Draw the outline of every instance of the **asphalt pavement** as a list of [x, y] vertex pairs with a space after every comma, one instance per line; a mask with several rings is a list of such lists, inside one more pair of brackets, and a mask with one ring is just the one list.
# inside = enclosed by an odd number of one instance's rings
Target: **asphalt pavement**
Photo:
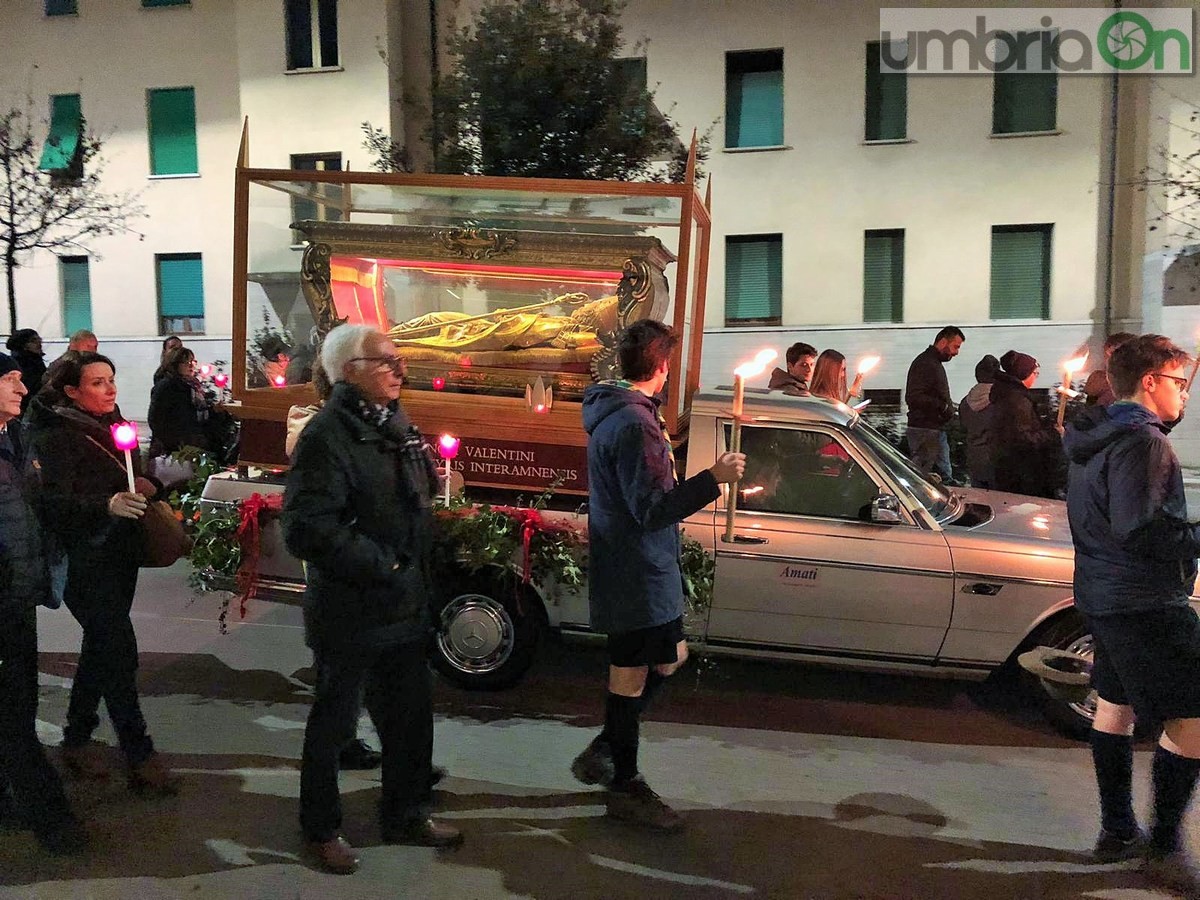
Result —
[[[93, 842], [88, 855], [63, 861], [43, 854], [27, 832], [0, 833], [0, 898], [480, 898], [922, 898], [1157, 898], [1131, 865], [1094, 866], [1086, 858], [1098, 821], [1088, 750], [1054, 733], [1006, 679], [976, 685], [723, 660], [692, 663], [665, 691], [643, 727], [642, 763], [648, 781], [688, 819], [687, 831], [671, 836], [648, 834], [605, 820], [601, 793], [573, 782], [568, 766], [599, 724], [603, 659], [596, 648], [552, 641], [525, 683], [507, 692], [472, 694], [438, 683], [435, 760], [451, 772], [438, 790], [436, 816], [465, 830], [466, 846], [452, 852], [382, 845], [374, 819], [379, 772], [343, 773], [347, 838], [361, 850], [362, 869], [349, 878], [323, 874], [302, 861], [296, 819], [301, 741], [312, 690], [297, 607], [254, 599], [226, 636], [217, 633], [218, 595], [193, 596], [182, 563], [168, 570], [144, 570], [134, 614], [143, 658], [139, 676], [147, 720], [159, 749], [185, 782], [179, 798], [146, 801], [129, 793], [118, 776], [106, 784], [68, 783]], [[47, 745], [58, 743], [79, 641], [79, 629], [66, 611], [43, 611], [40, 730]], [[1137, 752], [1138, 809], [1145, 810], [1149, 747]], [[119, 766], [114, 736], [106, 722], [99, 734]]]

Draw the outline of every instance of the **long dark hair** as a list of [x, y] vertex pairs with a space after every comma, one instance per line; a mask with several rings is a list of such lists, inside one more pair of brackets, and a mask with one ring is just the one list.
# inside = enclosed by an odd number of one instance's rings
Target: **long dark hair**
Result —
[[160, 366], [154, 374], [153, 380], [156, 384], [161, 377], [172, 375], [177, 375], [179, 366], [195, 359], [195, 353], [184, 345], [164, 352]]
[[844, 367], [846, 357], [836, 350], [828, 349], [820, 354], [815, 365], [809, 388], [811, 394], [843, 402], [847, 400], [847, 385]]

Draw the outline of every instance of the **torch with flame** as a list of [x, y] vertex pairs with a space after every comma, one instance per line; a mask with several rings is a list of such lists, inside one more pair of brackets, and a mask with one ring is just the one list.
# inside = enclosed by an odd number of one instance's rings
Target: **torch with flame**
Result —
[[864, 376], [876, 367], [881, 360], [880, 356], [867, 356], [860, 361], [857, 368], [857, 375]]
[[1063, 426], [1067, 403], [1071, 399], [1078, 396], [1077, 392], [1072, 389], [1072, 380], [1074, 375], [1084, 367], [1088, 357], [1086, 351], [1083, 355], [1067, 360], [1064, 364], [1063, 380], [1059, 390], [1060, 396], [1057, 417], [1057, 424], [1059, 428]]
[[[740, 453], [741, 431], [741, 419], [743, 412], [745, 379], [761, 374], [765, 370], [766, 366], [776, 358], [777, 351], [769, 349], [765, 349], [758, 352], [752, 361], [741, 364], [734, 371], [734, 394], [732, 410], [732, 431], [730, 451]], [[732, 542], [737, 501], [737, 481], [729, 486], [727, 506], [725, 541]]]

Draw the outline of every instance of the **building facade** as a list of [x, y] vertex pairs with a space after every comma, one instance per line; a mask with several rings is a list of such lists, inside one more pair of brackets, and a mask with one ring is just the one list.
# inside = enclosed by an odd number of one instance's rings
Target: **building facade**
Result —
[[[880, 3], [831, 4], [807, 0], [756, 0], [739, 3], [630, 0], [622, 17], [629, 54], [645, 56], [647, 79], [659, 105], [686, 127], [711, 128], [713, 226], [702, 383], [728, 382], [733, 366], [765, 345], [783, 350], [796, 339], [856, 355], [883, 356], [867, 388], [901, 388], [909, 362], [945, 323], [959, 324], [969, 340], [948, 371], [955, 396], [967, 392], [978, 357], [1016, 347], [1040, 358], [1047, 386], [1061, 361], [1108, 331], [1159, 327], [1186, 344], [1200, 326], [1192, 292], [1163, 289], [1187, 274], [1174, 265], [1190, 244], [1186, 229], [1148, 229], [1165, 198], [1130, 186], [1161, 148], [1181, 138], [1166, 120], [1185, 115], [1199, 93], [1194, 77], [1023, 75], [878, 75]], [[134, 225], [145, 235], [108, 238], [69, 260], [37, 255], [17, 272], [21, 323], [53, 338], [80, 321], [80, 276], [87, 275], [91, 327], [139, 370], [156, 359], [159, 334], [191, 330], [212, 359], [228, 353], [233, 168], [243, 121], [250, 121], [250, 163], [261, 168], [368, 168], [360, 123], [383, 125], [424, 164], [422, 111], [440, 39], [467, 20], [473, 5], [387, 0], [16, 0], [6, 5], [0, 79], [10, 103], [32, 98], [35, 110], [53, 119], [55, 98], [76, 95], [89, 127], [106, 136], [112, 189], [141, 189], [149, 217]]]

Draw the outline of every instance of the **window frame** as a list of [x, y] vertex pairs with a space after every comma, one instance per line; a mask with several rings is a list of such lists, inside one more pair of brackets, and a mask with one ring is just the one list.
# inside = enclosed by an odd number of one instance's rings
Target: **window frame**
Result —
[[[783, 273], [783, 234], [779, 232], [769, 233], [725, 236], [725, 283], [724, 306], [724, 327], [729, 328], [762, 327], [779, 327], [782, 323]], [[779, 312], [775, 315], [737, 319], [731, 318], [729, 314], [730, 258], [730, 246], [734, 245], [756, 243], [768, 244], [768, 253], [771, 246], [778, 246], [779, 264], [778, 282], [778, 297], [768, 297], [769, 308]], [[769, 281], [772, 273], [768, 270], [768, 288], [772, 287]], [[771, 266], [771, 260], [767, 260], [767, 265]]]
[[[904, 293], [906, 257], [906, 236], [904, 228], [864, 229], [862, 317], [864, 324], [898, 324], [904, 322]], [[890, 300], [890, 318], [868, 318], [868, 242], [873, 238], [890, 238], [893, 242], [890, 248], [893, 265], [890, 277], [892, 294]], [[895, 264], [898, 239], [899, 260], [898, 273]]]
[[[283, 0], [284, 73], [303, 73], [342, 70], [340, 11], [337, 0]], [[307, 39], [308, 65], [296, 65], [303, 59], [294, 59], [293, 54], [301, 45], [300, 36], [292, 34], [294, 26], [293, 9], [307, 8]], [[332, 34], [330, 38], [335, 59], [331, 62], [325, 61], [326, 45], [326, 35], [323, 27], [327, 21], [321, 14], [324, 3], [332, 10]]]
[[[92, 301], [90, 287], [90, 257], [86, 255], [57, 256], [59, 267], [59, 302], [62, 318], [64, 338], [83, 328], [91, 331], [93, 327], [92, 312]], [[73, 323], [69, 321], [68, 312], [67, 281], [68, 267], [82, 265], [85, 276], [87, 288], [87, 323]]]
[[[156, 298], [156, 310], [160, 335], [178, 334], [183, 335], [206, 335], [206, 309], [203, 273], [203, 254], [199, 252], [182, 252], [178, 253], [154, 253]], [[163, 314], [162, 261], [179, 261], [195, 259], [200, 265], [200, 315], [168, 316]], [[192, 326], [195, 320], [199, 320], [200, 326], [198, 330]]]
[[[748, 50], [725, 51], [725, 114], [724, 149], [728, 151], [745, 151], [778, 149], [786, 146], [785, 90], [784, 73], [784, 48], [769, 48]], [[741, 131], [745, 125], [740, 114], [744, 97], [743, 75], [778, 74], [777, 116], [778, 140], [774, 142], [754, 143], [742, 143]], [[735, 126], [738, 130], [737, 142], [732, 138]], [[734, 102], [736, 94], [738, 115], [734, 115]], [[734, 90], [734, 78], [738, 78], [737, 91]]]
[[[906, 142], [910, 140], [908, 133], [907, 74], [900, 72], [883, 72], [881, 66], [881, 41], [867, 41], [866, 46], [866, 54], [864, 70], [864, 101], [863, 105], [864, 119], [864, 143], [891, 143]], [[887, 117], [883, 114], [885, 104], [883, 89], [885, 84], [898, 83], [902, 85], [901, 95], [902, 107], [901, 115], [902, 123], [901, 134], [885, 136], [879, 134], [872, 135], [872, 122], [880, 131], [882, 121]], [[872, 99], [872, 89], [873, 85], [879, 92], [874, 105]], [[874, 118], [872, 113], [875, 106], [879, 107]], [[900, 41], [890, 43], [904, 43]]]
[[[993, 225], [991, 231], [989, 290], [989, 321], [1048, 321], [1051, 317], [1051, 302], [1053, 269], [1054, 223], [1023, 223], [1019, 224]], [[1032, 234], [1039, 233], [1043, 236], [1041, 275], [1042, 287], [1041, 312], [1036, 315], [997, 315], [996, 278], [996, 235], [1009, 234]]]
[[[84, 122], [81, 93], [55, 94], [50, 96], [50, 123], [48, 135], [39, 157], [38, 170], [56, 175], [64, 175], [69, 178], [72, 167], [76, 162], [81, 163], [82, 135]], [[58, 125], [70, 129], [71, 123], [67, 122], [68, 114], [75, 112], [73, 135], [59, 129]], [[60, 110], [60, 101], [74, 100], [74, 110]], [[47, 165], [47, 158], [52, 154], [61, 165]], [[81, 166], [76, 173], [75, 177], [83, 175]], [[51, 142], [57, 140], [62, 142], [57, 146], [52, 146]]]
[[[1022, 61], [1017, 61], [1014, 65], [995, 71], [992, 77], [992, 116], [991, 135], [995, 137], [1048, 134], [1058, 133], [1058, 73], [1052, 70], [1047, 72], [1029, 70]], [[1038, 79], [1049, 79], [1050, 87], [1049, 125], [1045, 127], [1021, 127], [1025, 122], [1013, 121], [1023, 116], [1031, 117], [1028, 110], [1017, 110], [1013, 102], [1020, 97], [1018, 87], [1025, 87], [1018, 79]], [[1021, 44], [1021, 35], [1044, 33], [1040, 31], [1011, 32]]]
[[[200, 175], [198, 138], [196, 90], [193, 85], [169, 87], [146, 88], [146, 113], [150, 178], [194, 177]], [[181, 93], [187, 91], [191, 96], [191, 146], [194, 165], [191, 171], [158, 171], [159, 162], [156, 157], [155, 106], [154, 101], [156, 97], [172, 93]]]
[[[344, 160], [341, 151], [289, 154], [289, 163], [292, 170], [301, 171], [343, 171]], [[311, 204], [315, 209], [313, 221], [343, 221], [341, 210], [318, 201], [294, 196], [290, 196], [290, 209], [293, 223], [308, 218], [299, 214], [298, 204]], [[332, 161], [336, 157], [337, 169], [323, 169], [304, 166], [306, 162], [320, 163]], [[294, 230], [292, 247], [303, 247], [305, 242], [302, 235]], [[328, 215], [330, 209], [336, 215], [332, 217]]]

